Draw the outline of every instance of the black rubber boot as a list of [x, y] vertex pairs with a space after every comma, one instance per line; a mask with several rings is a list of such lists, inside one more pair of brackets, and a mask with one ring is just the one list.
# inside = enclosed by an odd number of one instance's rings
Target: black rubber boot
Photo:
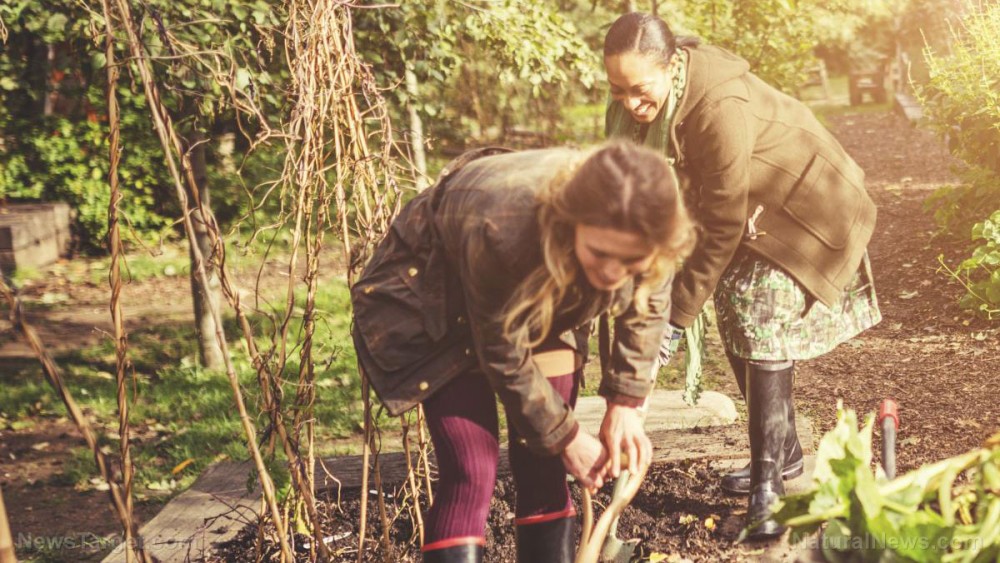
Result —
[[[785, 439], [784, 448], [784, 456], [785, 462], [781, 472], [783, 480], [790, 480], [802, 474], [804, 470], [803, 453], [797, 434], [795, 423], [794, 407], [790, 402], [788, 412], [788, 432]], [[723, 475], [720, 485], [723, 490], [731, 494], [741, 495], [748, 494], [750, 490], [750, 464], [748, 463], [742, 469]], [[727, 352], [727, 357], [733, 370], [743, 398], [746, 399], [746, 360], [733, 356]]]
[[517, 563], [571, 563], [575, 556], [575, 535], [576, 517], [560, 518], [544, 522], [516, 526]]
[[751, 450], [750, 491], [747, 516], [747, 539], [758, 540], [773, 538], [779, 536], [785, 531], [784, 527], [771, 518], [771, 505], [785, 492], [780, 470], [784, 465], [784, 454], [783, 447], [788, 430], [788, 413], [791, 407], [791, 397], [793, 373], [792, 361], [776, 362], [760, 362], [750, 361], [747, 380], [750, 446]]
[[484, 547], [475, 543], [469, 543], [439, 549], [435, 549], [428, 551], [422, 553], [422, 557], [423, 563], [483, 563]]

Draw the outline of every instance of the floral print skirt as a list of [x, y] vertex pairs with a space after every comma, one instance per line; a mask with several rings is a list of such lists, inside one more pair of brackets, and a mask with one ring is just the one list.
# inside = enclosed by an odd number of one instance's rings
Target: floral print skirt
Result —
[[752, 360], [805, 360], [820, 356], [879, 322], [881, 318], [873, 283], [867, 252], [849, 287], [831, 309], [815, 300], [789, 274], [753, 252], [741, 248], [723, 274], [716, 288], [714, 299], [720, 334], [726, 350], [737, 357]]

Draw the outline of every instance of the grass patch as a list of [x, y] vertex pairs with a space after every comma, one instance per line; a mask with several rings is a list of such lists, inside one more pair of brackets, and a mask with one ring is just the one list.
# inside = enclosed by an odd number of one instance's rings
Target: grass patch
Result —
[[[819, 86], [812, 86], [805, 89], [801, 94], [802, 101], [808, 105], [823, 125], [829, 127], [829, 118], [849, 114], [884, 113], [892, 109], [892, 102], [880, 103], [868, 102], [870, 96], [864, 97], [865, 102], [860, 105], [852, 106], [849, 102], [849, 88], [847, 75], [831, 75], [828, 79], [830, 96], [828, 98]], [[891, 101], [891, 91], [888, 97]]]
[[[205, 467], [218, 459], [248, 459], [246, 440], [237, 415], [232, 389], [226, 375], [196, 366], [196, 341], [192, 326], [184, 323], [165, 323], [129, 333], [130, 353], [137, 380], [130, 416], [139, 498], [158, 498], [188, 487]], [[354, 351], [349, 332], [350, 318], [349, 292], [344, 281], [328, 280], [321, 284], [317, 297], [317, 317], [313, 356], [315, 364], [317, 395], [314, 407], [318, 453], [324, 455], [360, 452], [363, 407]], [[58, 358], [67, 385], [76, 400], [92, 416], [102, 444], [118, 450], [116, 386], [114, 379], [115, 359], [113, 344], [106, 342]], [[37, 364], [25, 361], [0, 387], [0, 411], [8, 427], [27, 424], [34, 416], [64, 415], [64, 406], [45, 381]], [[287, 486], [281, 445], [266, 431], [267, 417], [260, 413], [261, 397], [256, 372], [244, 354], [238, 330], [230, 321], [226, 329], [248, 412], [255, 418], [261, 447], [275, 446], [271, 461], [278, 486]], [[288, 361], [283, 372], [284, 405], [294, 403], [298, 370], [300, 324], [293, 321], [289, 333]], [[58, 480], [85, 488], [97, 472], [88, 451], [81, 447]], [[271, 320], [261, 315], [251, 319], [260, 335], [273, 328]], [[399, 427], [398, 420], [381, 417], [382, 428], [390, 432]], [[257, 344], [264, 351], [271, 341], [261, 337]], [[172, 470], [188, 460], [194, 460], [175, 475]]]
[[599, 143], [604, 140], [605, 115], [606, 103], [579, 104], [564, 108], [562, 118], [556, 140], [557, 144], [566, 144], [576, 146], [584, 146]]
[[34, 281], [42, 278], [44, 274], [41, 270], [33, 266], [24, 265], [16, 267], [10, 276], [10, 280], [14, 285], [16, 287], [21, 287]]

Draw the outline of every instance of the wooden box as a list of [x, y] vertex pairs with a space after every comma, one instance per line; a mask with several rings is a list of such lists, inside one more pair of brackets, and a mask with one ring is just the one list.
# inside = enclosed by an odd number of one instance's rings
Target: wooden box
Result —
[[44, 267], [69, 254], [71, 242], [70, 221], [70, 208], [67, 203], [41, 203], [0, 205], [0, 269], [9, 274], [16, 268], [33, 267]]

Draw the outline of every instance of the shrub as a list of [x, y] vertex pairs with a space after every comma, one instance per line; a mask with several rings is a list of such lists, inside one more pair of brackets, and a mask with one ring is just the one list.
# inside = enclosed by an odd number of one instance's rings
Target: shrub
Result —
[[[75, 210], [78, 237], [84, 250], [92, 250], [102, 246], [107, 228], [107, 213], [110, 200], [108, 146], [106, 125], [85, 120], [77, 121], [64, 118], [55, 118], [39, 122], [37, 127], [23, 131], [16, 150], [10, 151], [0, 164], [0, 198], [55, 200], [65, 201]], [[121, 185], [125, 195], [121, 208], [124, 218], [138, 232], [158, 231], [170, 223], [160, 212], [164, 206], [159, 200], [163, 184], [162, 153], [156, 145], [151, 146], [141, 143], [130, 143], [125, 150], [119, 172]]]
[[978, 221], [971, 227], [971, 239], [977, 245], [971, 256], [950, 272], [964, 282], [969, 291], [962, 301], [963, 305], [975, 308], [992, 316], [1000, 309], [1000, 220], [1000, 123], [1000, 43], [1000, 6], [968, 0], [961, 24], [952, 28], [953, 41], [948, 52], [942, 54], [929, 47], [925, 51], [929, 77], [928, 83], [918, 88], [930, 126], [947, 138], [950, 151], [971, 166], [962, 175], [963, 185], [944, 188], [929, 200], [942, 229], [953, 232], [965, 231], [971, 222]]

